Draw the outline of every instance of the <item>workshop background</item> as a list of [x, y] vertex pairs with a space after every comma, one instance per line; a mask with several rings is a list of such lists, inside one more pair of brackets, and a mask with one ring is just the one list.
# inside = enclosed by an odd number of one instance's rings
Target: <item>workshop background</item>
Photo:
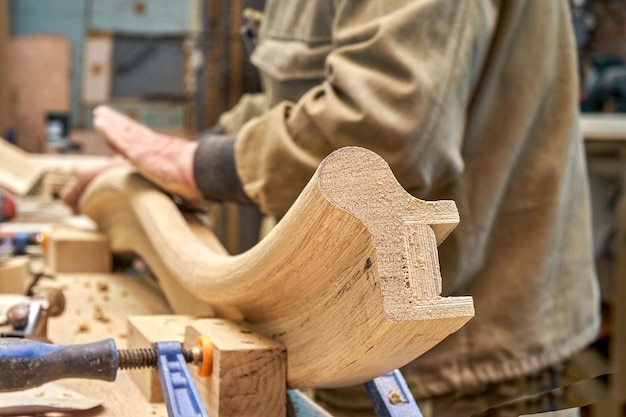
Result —
[[[32, 154], [112, 155], [111, 151], [92, 128], [91, 112], [97, 104], [107, 103], [156, 130], [187, 138], [214, 125], [222, 112], [232, 107], [243, 93], [261, 91], [256, 71], [249, 61], [245, 30], [244, 8], [263, 9], [264, 0], [179, 0], [174, 4], [167, 0], [74, 0], [52, 1], [30, 0], [0, 0], [0, 137]], [[626, 267], [619, 262], [626, 257], [626, 244], [622, 238], [626, 226], [620, 216], [625, 166], [626, 122], [626, 0], [571, 0], [573, 21], [578, 43], [581, 75], [580, 104], [582, 114], [611, 114], [621, 137], [609, 144], [587, 140], [594, 215], [594, 235], [598, 272], [603, 295], [603, 327], [597, 343], [580, 357], [578, 366], [613, 371], [616, 361], [626, 361], [626, 339], [614, 336], [618, 330], [626, 328], [626, 314], [616, 312], [617, 281], [626, 279]], [[217, 233], [231, 254], [242, 252], [256, 243], [262, 215], [256, 210], [224, 204], [215, 215]], [[603, 416], [602, 408], [585, 408], [586, 415]], [[594, 389], [603, 390], [607, 385], [600, 382]]]
[[[106, 103], [156, 130], [178, 136], [192, 138], [196, 133], [215, 124], [220, 114], [233, 106], [244, 92], [260, 91], [258, 75], [248, 59], [247, 45], [241, 32], [245, 25], [243, 10], [247, 8], [262, 10], [264, 0], [239, 0], [229, 1], [183, 0], [174, 7], [167, 0], [127, 1], [66, 0], [58, 2], [43, 2], [36, 0], [0, 0], [0, 62], [8, 65], [0, 65], [0, 136], [31, 153], [55, 152], [106, 155], [113, 153], [92, 129], [92, 110], [97, 104]], [[224, 212], [219, 231], [231, 252], [241, 252], [256, 243], [257, 235], [250, 231], [261, 219], [254, 209], [223, 206]]]

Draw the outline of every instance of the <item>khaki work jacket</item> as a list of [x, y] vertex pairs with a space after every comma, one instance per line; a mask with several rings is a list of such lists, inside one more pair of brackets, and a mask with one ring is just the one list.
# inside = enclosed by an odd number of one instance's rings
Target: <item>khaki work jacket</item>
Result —
[[266, 95], [265, 112], [246, 123], [238, 135], [235, 151], [237, 169], [246, 193], [267, 213], [281, 215], [290, 207], [322, 159], [336, 148], [353, 145], [371, 149], [386, 159], [402, 186], [415, 196], [425, 200], [452, 199], [457, 203], [462, 221], [440, 248], [444, 295], [473, 295], [477, 314], [467, 325], [408, 366], [404, 373], [417, 398], [476, 388], [488, 383], [529, 374], [561, 361], [593, 340], [598, 328], [598, 293], [592, 257], [588, 186], [583, 145], [577, 122], [578, 81], [574, 40], [567, 0], [386, 0], [354, 1], [268, 0], [253, 62], [261, 72]]

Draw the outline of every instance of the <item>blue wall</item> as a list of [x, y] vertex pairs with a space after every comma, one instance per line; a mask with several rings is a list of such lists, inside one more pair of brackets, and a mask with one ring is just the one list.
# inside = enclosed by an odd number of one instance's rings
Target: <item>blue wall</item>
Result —
[[[178, 36], [182, 37], [190, 32], [200, 29], [199, 18], [199, 6], [201, 2], [197, 0], [144, 0], [140, 2], [131, 0], [9, 0], [9, 20], [11, 36], [21, 36], [37, 34], [54, 34], [66, 36], [71, 42], [71, 90], [70, 94], [72, 125], [76, 127], [89, 127], [91, 123], [91, 109], [81, 104], [81, 95], [84, 47], [86, 35], [91, 31], [106, 31], [115, 34], [133, 34], [145, 36]], [[136, 8], [139, 3], [142, 8]]]

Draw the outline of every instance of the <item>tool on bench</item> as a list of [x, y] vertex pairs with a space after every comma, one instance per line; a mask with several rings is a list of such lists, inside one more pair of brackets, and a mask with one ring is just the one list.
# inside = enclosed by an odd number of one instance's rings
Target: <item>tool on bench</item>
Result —
[[40, 231], [41, 232], [7, 231], [0, 231], [0, 257], [25, 255], [31, 252], [37, 253], [46, 251], [48, 243], [48, 232]]
[[8, 254], [17, 255], [25, 255], [30, 253], [30, 251], [37, 253], [45, 252], [47, 248], [48, 238], [48, 232], [0, 232], [0, 237], [10, 251]]
[[69, 378], [78, 378], [115, 381], [118, 369], [129, 369], [149, 367], [157, 367], [169, 415], [177, 417], [208, 416], [188, 369], [187, 363], [201, 364], [199, 372], [202, 376], [211, 369], [212, 357], [212, 349], [208, 338], [199, 338], [199, 346], [189, 349], [182, 348], [179, 342], [157, 342], [153, 348], [135, 349], [117, 349], [113, 338], [92, 343], [79, 345], [53, 345], [16, 338], [1, 338], [0, 343], [0, 367], [2, 374], [0, 381], [0, 392], [19, 391], [35, 387], [54, 380]]
[[4, 190], [0, 190], [0, 222], [8, 221], [14, 218], [16, 214], [16, 205], [12, 194]]
[[[113, 338], [92, 343], [79, 345], [54, 345], [15, 338], [0, 339], [0, 367], [2, 374], [0, 381], [0, 392], [19, 391], [35, 387], [54, 380], [69, 378], [79, 378], [115, 381], [118, 369], [157, 367], [169, 415], [179, 417], [208, 416], [186, 364], [191, 363], [199, 365], [198, 373], [203, 376], [209, 376], [212, 368], [212, 346], [209, 338], [201, 337], [198, 341], [199, 346], [190, 349], [182, 348], [179, 342], [156, 342], [153, 348], [133, 349], [117, 349]], [[408, 390], [401, 373], [397, 370], [368, 382], [366, 386], [379, 416], [400, 417], [423, 417]], [[298, 417], [322, 416], [327, 415], [314, 403], [305, 401], [303, 396], [299, 396], [295, 390], [289, 390], [288, 395]]]
[[0, 337], [17, 337], [47, 342], [49, 341], [47, 337], [47, 326], [48, 318], [59, 316], [65, 310], [65, 297], [60, 289], [52, 288], [45, 288], [34, 291], [29, 287], [28, 295], [20, 295], [4, 294], [0, 295], [0, 325], [7, 325], [13, 328], [9, 331], [0, 332]]

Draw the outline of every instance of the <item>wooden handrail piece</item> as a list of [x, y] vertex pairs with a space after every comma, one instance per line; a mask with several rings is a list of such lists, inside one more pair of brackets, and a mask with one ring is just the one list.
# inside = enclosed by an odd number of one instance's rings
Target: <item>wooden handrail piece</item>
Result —
[[474, 315], [472, 297], [441, 297], [441, 283], [437, 247], [459, 222], [458, 212], [453, 201], [424, 202], [408, 194], [398, 183], [386, 162], [373, 152], [358, 147], [347, 147], [335, 151], [325, 159], [290, 210], [263, 240], [245, 253], [233, 256], [227, 255], [215, 237], [183, 215], [168, 197], [136, 173], [122, 169], [112, 170], [98, 177], [89, 187], [81, 202], [81, 210], [91, 217], [109, 237], [113, 251], [132, 251], [143, 257], [154, 272], [174, 311], [181, 314], [210, 315], [245, 321], [263, 333], [285, 345], [288, 353], [287, 383], [290, 388], [344, 386], [366, 381], [408, 363], [457, 330]]

